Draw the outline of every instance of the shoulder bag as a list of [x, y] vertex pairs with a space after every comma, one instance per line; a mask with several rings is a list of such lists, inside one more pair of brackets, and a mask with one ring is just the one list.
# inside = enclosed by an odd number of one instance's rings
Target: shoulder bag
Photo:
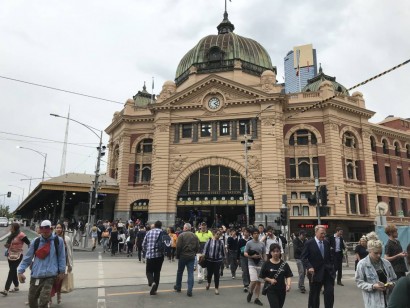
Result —
[[[283, 269], [286, 264], [286, 262], [282, 262], [278, 270], [274, 276], [273, 279], [277, 280], [278, 277], [283, 270]], [[271, 285], [272, 284], [266, 281], [265, 282], [262, 291], [262, 295], [267, 295], [267, 292]]]

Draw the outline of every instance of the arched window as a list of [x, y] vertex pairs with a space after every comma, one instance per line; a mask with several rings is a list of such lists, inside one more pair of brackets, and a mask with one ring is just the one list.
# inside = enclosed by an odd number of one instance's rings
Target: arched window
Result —
[[114, 179], [117, 179], [118, 177], [118, 168], [119, 156], [120, 152], [119, 149], [119, 145], [116, 145], [113, 152], [113, 157], [112, 170], [113, 174], [112, 175]]
[[317, 139], [314, 133], [308, 130], [304, 129], [299, 129], [301, 130], [298, 130], [290, 136], [289, 143], [289, 145], [306, 145], [310, 144], [314, 145], [317, 144]]
[[134, 171], [134, 176], [133, 183], [149, 183], [151, 179], [151, 167], [152, 157], [153, 143], [153, 139], [147, 138], [139, 142], [136, 148], [135, 166]]
[[385, 154], [389, 154], [389, 150], [388, 143], [386, 139], [384, 139], [382, 140], [383, 152]]
[[395, 155], [397, 156], [401, 156], [400, 150], [400, 146], [399, 142], [395, 142], [394, 144], [395, 150]]
[[371, 150], [374, 152], [376, 152], [376, 141], [374, 137], [372, 135], [370, 138], [371, 148]]
[[355, 137], [352, 133], [348, 132], [345, 132], [343, 136], [343, 144], [347, 147], [356, 148], [357, 144], [356, 138]]
[[139, 153], [152, 153], [152, 148], [153, 140], [149, 138], [148, 138], [139, 142], [136, 148], [136, 152]]
[[318, 157], [302, 157], [300, 158], [290, 158], [289, 162], [290, 164], [290, 178], [311, 178], [312, 176], [315, 178], [319, 177], [319, 168]]

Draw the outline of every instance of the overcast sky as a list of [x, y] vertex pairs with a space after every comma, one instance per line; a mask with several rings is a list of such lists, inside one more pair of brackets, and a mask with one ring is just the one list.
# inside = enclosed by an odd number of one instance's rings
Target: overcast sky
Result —
[[[46, 176], [59, 176], [63, 144], [19, 136], [23, 135], [63, 142], [67, 121], [49, 116], [53, 112], [65, 116], [71, 107], [71, 118], [100, 129], [105, 129], [110, 123], [114, 112], [122, 109], [124, 103], [141, 89], [145, 80], [150, 91], [152, 77], [155, 77], [155, 94], [159, 92], [164, 81], [174, 79], [177, 66], [181, 58], [204, 36], [217, 33], [216, 26], [221, 22], [224, 9], [224, 0], [123, 0], [114, 2], [103, 0], [74, 0], [58, 1], [0, 0], [0, 76], [78, 92], [120, 102], [119, 104], [64, 93], [0, 78], [0, 195], [12, 190], [12, 198], [4, 200], [13, 210], [21, 200], [23, 191], [26, 198], [29, 188], [29, 182], [20, 180], [26, 177], [10, 173], [17, 172], [33, 178], [32, 190], [41, 180], [44, 158], [31, 150], [17, 149], [18, 144], [47, 154]], [[283, 82], [283, 58], [294, 46], [312, 43], [317, 52], [317, 58], [326, 74], [337, 77], [337, 81], [348, 88], [410, 58], [410, 42], [408, 38], [410, 27], [410, 1], [314, 0], [234, 0], [228, 3], [229, 20], [235, 25], [235, 33], [254, 39], [267, 49], [278, 72], [278, 81]], [[410, 117], [409, 96], [410, 64], [357, 89], [364, 94], [367, 108], [377, 112], [371, 122], [378, 122], [391, 114], [406, 118]], [[71, 122], [68, 141], [77, 145], [68, 144], [66, 172], [93, 173], [96, 161], [98, 138], [84, 127]], [[102, 142], [107, 143], [109, 137], [105, 134]], [[106, 162], [102, 163], [102, 171], [106, 171]]]

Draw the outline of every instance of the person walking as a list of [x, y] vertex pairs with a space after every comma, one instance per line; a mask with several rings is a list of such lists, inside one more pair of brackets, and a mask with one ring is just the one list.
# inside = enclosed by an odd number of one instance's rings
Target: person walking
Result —
[[[66, 264], [67, 272], [70, 273], [72, 272], [73, 264], [73, 246], [71, 240], [69, 236], [65, 235], [65, 229], [61, 224], [57, 224], [55, 227], [55, 235], [58, 236], [63, 239], [66, 255]], [[52, 303], [52, 299], [56, 293], [57, 295], [57, 303], [60, 304], [61, 302], [61, 292], [62, 280], [55, 280], [53, 287], [51, 291], [50, 300], [50, 304]]]
[[136, 234], [133, 223], [131, 222], [128, 227], [128, 236], [126, 240], [127, 248], [127, 257], [132, 257], [135, 244], [136, 244]]
[[405, 276], [405, 274], [407, 271], [407, 267], [405, 261], [406, 256], [407, 258], [407, 253], [403, 251], [402, 247], [400, 243], [397, 239], [398, 235], [398, 229], [393, 225], [389, 225], [385, 228], [385, 232], [389, 238], [385, 246], [385, 254], [384, 258], [390, 262], [393, 268], [398, 279]]
[[302, 261], [301, 256], [305, 242], [306, 242], [306, 231], [300, 229], [298, 237], [293, 238], [294, 256], [298, 271], [298, 286], [299, 290], [301, 293], [305, 293], [306, 291], [304, 280], [305, 280], [305, 274], [306, 270], [305, 269]]
[[98, 239], [98, 234], [99, 230], [96, 224], [93, 224], [90, 231], [90, 236], [92, 240], [92, 251], [94, 251], [96, 247]]
[[162, 222], [157, 220], [154, 224], [154, 228], [147, 232], [142, 244], [142, 248], [146, 254], [146, 273], [148, 284], [151, 288], [150, 295], [156, 295], [160, 280], [160, 274], [162, 266], [164, 260], [164, 256], [163, 251], [160, 250], [159, 247], [160, 238], [162, 234]]
[[264, 288], [266, 287], [266, 294], [271, 308], [283, 308], [286, 296], [286, 293], [290, 291], [291, 287], [291, 277], [293, 277], [293, 274], [289, 266], [285, 261], [281, 260], [281, 252], [283, 248], [278, 244], [275, 243], [270, 245], [268, 261], [263, 264], [260, 274], [260, 278], [264, 279], [265, 283]]
[[246, 243], [250, 240], [251, 240], [250, 234], [251, 232], [249, 228], [244, 228], [242, 232], [242, 237], [238, 242], [238, 257], [240, 261], [240, 265], [242, 270], [242, 276], [243, 286], [244, 286], [243, 290], [246, 294], [249, 290], [249, 287], [250, 281], [248, 265], [248, 258], [244, 256], [244, 252], [246, 247]]
[[320, 295], [322, 287], [324, 287], [324, 298], [325, 308], [333, 308], [334, 302], [334, 281], [335, 277], [333, 255], [329, 242], [325, 239], [326, 231], [325, 227], [321, 225], [317, 225], [315, 228], [315, 237], [307, 241], [304, 246], [301, 257], [303, 263], [308, 272], [310, 284], [308, 308], [319, 308], [320, 304]]
[[219, 288], [220, 268], [224, 258], [225, 254], [225, 250], [224, 243], [220, 239], [222, 232], [216, 229], [213, 233], [213, 238], [208, 240], [204, 247], [203, 253], [205, 257], [207, 266], [207, 281], [206, 290], [209, 290], [212, 279], [212, 276], [214, 276], [215, 295], [219, 295]]
[[[30, 241], [24, 233], [20, 231], [20, 227], [19, 223], [12, 223], [10, 226], [10, 233], [4, 246], [7, 248], [7, 259], [9, 267], [8, 277], [7, 278], [4, 291], [0, 292], [3, 296], [7, 296], [9, 292], [11, 293], [19, 291], [19, 283], [17, 275], [17, 268], [22, 260], [23, 258], [23, 250], [24, 242], [28, 246], [30, 245]], [[12, 282], [14, 285], [14, 289], [10, 290]]]
[[261, 237], [259, 237], [260, 241], [265, 245], [265, 254], [268, 260], [269, 258], [270, 260], [269, 251], [271, 244], [275, 243], [279, 245], [281, 248], [281, 253], [283, 256], [284, 252], [281, 239], [277, 236], [274, 234], [272, 226], [267, 226], [265, 235]]
[[261, 306], [263, 305], [259, 298], [260, 293], [261, 289], [261, 285], [262, 279], [259, 278], [263, 260], [265, 260], [265, 246], [259, 239], [260, 232], [256, 228], [252, 232], [252, 240], [248, 241], [245, 248], [244, 256], [248, 258], [248, 265], [250, 280], [250, 288], [249, 292], [247, 296], [247, 303], [251, 302], [253, 296], [255, 293], [255, 298], [254, 303]]
[[106, 229], [104, 226], [104, 230], [101, 234], [101, 242], [100, 242], [103, 248], [103, 253], [105, 253], [107, 249], [108, 251], [108, 245], [110, 236], [110, 232], [107, 227]]
[[230, 232], [230, 237], [228, 237], [227, 243], [228, 259], [229, 265], [231, 272], [232, 276], [232, 280], [236, 278], [236, 272], [238, 265], [239, 258], [238, 257], [238, 238], [235, 229], [231, 229]]
[[[17, 270], [18, 274], [19, 283], [25, 283], [26, 278], [24, 274], [25, 270], [32, 265], [31, 274], [30, 285], [28, 297], [29, 301], [29, 306], [32, 308], [47, 308], [49, 303], [51, 290], [55, 280], [62, 280], [65, 274], [66, 264], [66, 257], [64, 244], [62, 238], [52, 234], [51, 223], [49, 220], [43, 220], [40, 225], [40, 230], [41, 236], [32, 242], [27, 252]], [[36, 241], [38, 241], [38, 247], [36, 247]]]
[[367, 246], [367, 240], [366, 236], [362, 236], [360, 240], [359, 239], [359, 244], [356, 246], [354, 251], [355, 255], [355, 270], [356, 272], [358, 262], [362, 259], [366, 257], [368, 255]]
[[110, 234], [109, 242], [110, 244], [111, 256], [115, 256], [116, 251], [117, 253], [118, 245], [118, 240], [119, 236], [116, 224], [113, 224], [112, 227]]
[[144, 225], [140, 225], [139, 230], [137, 233], [136, 238], [136, 248], [138, 252], [137, 253], [139, 262], [143, 261], [144, 264], [145, 262], [145, 252], [143, 252], [142, 245], [144, 239], [146, 234], [146, 231]]
[[385, 308], [389, 302], [390, 293], [395, 285], [397, 278], [392, 265], [389, 261], [381, 257], [383, 248], [382, 243], [378, 238], [375, 232], [372, 232], [367, 235], [368, 241], [367, 245], [369, 254], [363, 259], [359, 261], [355, 275], [357, 287], [362, 290], [363, 299], [365, 308]]
[[[195, 234], [198, 238], [200, 243], [200, 248], [197, 255], [197, 259], [199, 259], [199, 255], [200, 256], [207, 241], [213, 237], [212, 232], [207, 229], [207, 225], [205, 222], [201, 222], [200, 230], [196, 231]], [[198, 263], [197, 267], [198, 273], [198, 282], [200, 285], [203, 281], [204, 277], [204, 270]]]
[[170, 253], [168, 257], [168, 258], [170, 262], [174, 262], [175, 257], [176, 253], [176, 245], [178, 236], [175, 232], [175, 229], [172, 227], [171, 227], [167, 229], [169, 229], [168, 235], [169, 235], [171, 239]]
[[336, 273], [337, 271], [337, 285], [344, 286], [344, 285], [341, 280], [342, 278], [342, 270], [343, 256], [345, 248], [343, 236], [343, 230], [341, 227], [337, 227], [334, 235], [329, 237], [329, 241], [331, 248], [332, 251], [333, 249], [334, 261], [334, 268]]
[[[410, 288], [410, 275], [407, 275], [407, 276], [403, 278], [398, 280], [391, 293], [389, 299], [388, 304], [388, 308], [405, 308], [410, 307], [410, 292], [408, 291]], [[407, 263], [410, 264], [410, 244], [409, 244], [406, 249], [407, 253]]]
[[186, 266], [187, 269], [187, 274], [188, 278], [187, 282], [188, 286], [187, 292], [187, 296], [191, 297], [194, 284], [194, 269], [195, 257], [200, 245], [197, 236], [191, 232], [191, 226], [189, 223], [185, 223], [183, 228], [183, 232], [178, 237], [176, 243], [176, 257], [178, 260], [178, 265], [176, 281], [174, 288], [175, 292], [181, 292], [182, 278]]

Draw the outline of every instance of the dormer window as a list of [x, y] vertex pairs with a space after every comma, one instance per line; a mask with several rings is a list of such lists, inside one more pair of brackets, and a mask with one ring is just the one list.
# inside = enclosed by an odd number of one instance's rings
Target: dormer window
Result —
[[219, 47], [217, 46], [215, 46], [210, 48], [208, 58], [210, 62], [221, 61], [223, 60], [223, 53]]

